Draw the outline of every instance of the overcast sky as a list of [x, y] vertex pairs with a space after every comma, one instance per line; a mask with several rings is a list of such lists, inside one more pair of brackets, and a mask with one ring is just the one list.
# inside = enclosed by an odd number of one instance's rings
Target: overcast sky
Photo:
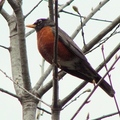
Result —
[[[89, 112], [91, 119], [102, 116], [106, 114], [112, 113], [117, 111], [113, 98], [111, 98], [104, 92], [99, 88], [98, 88], [94, 95], [90, 99], [90, 103], [84, 106], [84, 107], [78, 115], [75, 120], [84, 120]], [[30, 74], [32, 85], [33, 87], [41, 76], [41, 71], [40, 66], [42, 62], [42, 59], [37, 49], [36, 42], [36, 33], [31, 34], [26, 40], [27, 46], [27, 51], [29, 67]], [[22, 120], [22, 112], [21, 114], [22, 109], [20, 104], [18, 100], [4, 93], [0, 92], [0, 119], [7, 120]], [[102, 19], [111, 21], [115, 19], [116, 17], [120, 15], [120, 0], [110, 0], [105, 6], [94, 15], [94, 18]], [[70, 12], [75, 13], [72, 8], [73, 5], [77, 6], [82, 16], [86, 16], [99, 4], [100, 0], [75, 0], [71, 5], [64, 9], [65, 10]], [[59, 24], [60, 27], [71, 36], [74, 31], [80, 23], [79, 18], [65, 13], [60, 13]], [[110, 24], [110, 22], [106, 22], [96, 21], [90, 20], [84, 28], [84, 31], [86, 43], [96, 36], [100, 31]], [[60, 99], [64, 98], [71, 91], [78, 85], [83, 81], [79, 79], [70, 75], [66, 75], [60, 83]], [[43, 1], [26, 19], [24, 24], [30, 24], [35, 22], [39, 18], [48, 18], [48, 9], [47, 2]], [[79, 98], [61, 112], [61, 120], [69, 120], [88, 95], [88, 92]], [[11, 69], [10, 58], [8, 51], [0, 47], [0, 67], [8, 76], [12, 77], [11, 73]], [[0, 45], [9, 46], [9, 32], [8, 25], [4, 19], [0, 14]], [[120, 87], [120, 79], [119, 75], [120, 67], [120, 61], [116, 64], [114, 70], [110, 72], [113, 83], [114, 88], [116, 92], [116, 96], [118, 101], [120, 107], [120, 93], [119, 95]], [[97, 50], [87, 55], [86, 56], [91, 65], [95, 68], [103, 61], [102, 53], [101, 52], [101, 48], [98, 48]], [[118, 34], [113, 37], [106, 43], [104, 45], [105, 55], [107, 56], [114, 48], [120, 41], [120, 34]], [[13, 93], [15, 93], [14, 89], [13, 84], [10, 80], [6, 78], [4, 74], [0, 72], [0, 88], [2, 88]], [[37, 3], [38, 1], [34, 1], [24, 0], [23, 5], [23, 9], [24, 15], [28, 13]], [[51, 90], [44, 96], [43, 100], [49, 104], [51, 104], [52, 96]], [[74, 40], [81, 49], [83, 45], [81, 34], [80, 32]], [[6, 1], [4, 5], [4, 9], [11, 14], [12, 10]], [[41, 120], [48, 120], [52, 117], [45, 113], [41, 116]], [[93, 84], [88, 84], [82, 91], [77, 94], [78, 95], [83, 91], [89, 88], [93, 89]], [[115, 117], [108, 118], [104, 120], [118, 120], [120, 116], [116, 115]], [[105, 73], [105, 69], [103, 69], [99, 72], [102, 77]], [[114, 62], [115, 58], [114, 56], [113, 59], [109, 62], [108, 67]], [[65, 0], [59, 0], [61, 4], [65, 4]], [[41, 106], [49, 111], [51, 110], [47, 107], [43, 105]], [[45, 68], [46, 70], [49, 64], [45, 62]], [[31, 29], [26, 28], [26, 34]], [[48, 79], [48, 80], [52, 78], [52, 73]], [[116, 54], [120, 55], [120, 51]], [[108, 80], [107, 76], [105, 80]]]

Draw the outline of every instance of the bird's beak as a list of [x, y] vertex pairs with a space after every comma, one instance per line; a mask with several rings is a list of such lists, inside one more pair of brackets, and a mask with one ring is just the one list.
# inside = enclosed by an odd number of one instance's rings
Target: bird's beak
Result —
[[27, 26], [25, 27], [34, 28], [37, 26], [33, 24], [29, 25], [25, 25]]

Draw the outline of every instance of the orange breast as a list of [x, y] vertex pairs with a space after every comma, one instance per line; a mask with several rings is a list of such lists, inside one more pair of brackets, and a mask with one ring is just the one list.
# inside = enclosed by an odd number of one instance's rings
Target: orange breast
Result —
[[[52, 63], [53, 58], [53, 54], [54, 40], [54, 35], [51, 28], [48, 26], [49, 27], [45, 27], [40, 30], [37, 34], [37, 39], [38, 49], [41, 54], [44, 58], [44, 59], [50, 63]], [[58, 40], [58, 59], [61, 60], [67, 61], [71, 60], [74, 56], [66, 47], [65, 45]]]

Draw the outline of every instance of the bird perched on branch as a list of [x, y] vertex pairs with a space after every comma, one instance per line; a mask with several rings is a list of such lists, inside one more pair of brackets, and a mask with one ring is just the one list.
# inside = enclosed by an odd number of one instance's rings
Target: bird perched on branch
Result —
[[[74, 42], [64, 31], [59, 28], [58, 29], [58, 55], [57, 53], [58, 62], [57, 66], [64, 71], [72, 75], [82, 79], [88, 82], [93, 82], [93, 79], [97, 84], [101, 78], [101, 77], [91, 66], [88, 62], [82, 51], [80, 49]], [[37, 34], [37, 41], [38, 49], [43, 58], [51, 64], [52, 64], [53, 58], [54, 46], [55, 34], [55, 23], [52, 21], [48, 19], [38, 19], [35, 23], [31, 25], [27, 25], [27, 27], [33, 28], [36, 30]], [[114, 91], [112, 87], [104, 80], [98, 85], [110, 96], [113, 97], [115, 92]]]

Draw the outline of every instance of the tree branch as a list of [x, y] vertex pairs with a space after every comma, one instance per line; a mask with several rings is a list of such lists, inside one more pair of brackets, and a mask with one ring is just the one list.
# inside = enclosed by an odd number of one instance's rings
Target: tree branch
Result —
[[10, 47], [6, 47], [2, 45], [0, 45], [0, 47], [5, 49], [9, 51], [10, 51]]
[[74, 0], [70, 0], [68, 1], [64, 4], [58, 8], [59, 13], [60, 12], [66, 7], [70, 5]]
[[60, 104], [61, 108], [71, 99], [85, 86], [85, 85], [89, 82], [85, 81], [83, 82], [70, 93], [70, 94], [60, 101]]
[[5, 1], [6, 0], [0, 0], [0, 12], [2, 8]]
[[1, 88], [0, 87], [0, 91], [9, 95], [18, 99], [19, 100], [21, 99], [16, 95], [8, 91]]
[[12, 0], [7, 0], [8, 2], [11, 6], [14, 11], [18, 11], [20, 9], [18, 1]]
[[92, 11], [84, 20], [81, 27], [81, 25], [80, 25], [76, 28], [75, 32], [71, 35], [72, 38], [76, 38], [75, 37], [79, 32], [81, 29], [91, 18], [99, 9], [100, 11], [100, 7], [101, 8], [110, 0], [105, 0], [101, 2], [100, 2], [98, 6], [93, 10]]
[[[52, 83], [53, 79], [51, 80], [45, 85], [41, 88], [40, 89], [39, 88], [37, 92], [39, 97], [43, 96], [52, 86]], [[60, 71], [62, 72], [59, 72], [58, 76], [59, 80], [66, 74], [64, 71]]]
[[49, 12], [49, 18], [54, 21], [54, 11], [53, 4], [53, 0], [48, 0], [48, 4]]
[[40, 1], [32, 8], [33, 9], [29, 11], [24, 17], [24, 19], [34, 11], [39, 5], [43, 0]]
[[[51, 106], [43, 101], [35, 95], [30, 92], [20, 85], [19, 84], [17, 81], [15, 81], [11, 78], [3, 71], [0, 69], [0, 72], [4, 74], [7, 78], [15, 84], [21, 89], [25, 92], [29, 94], [31, 96], [38, 100], [44, 104], [49, 107], [51, 107]], [[19, 101], [21, 99], [20, 97]]]
[[103, 30], [94, 38], [91, 40], [90, 41], [87, 45], [86, 43], [86, 47], [83, 47], [82, 51], [85, 53], [89, 50], [97, 43], [108, 33], [118, 24], [120, 23], [120, 16], [118, 16], [114, 21]]
[[10, 16], [3, 8], [1, 11], [1, 15], [4, 17], [7, 22], [9, 22]]
[[120, 110], [119, 112], [112, 113], [107, 115], [103, 115], [102, 117], [95, 118], [91, 120], [101, 120], [105, 118], [110, 117], [115, 115], [120, 114]]
[[96, 69], [97, 71], [101, 71], [100, 70], [104, 65], [104, 64], [109, 62], [110, 60], [120, 48], [120, 42], [110, 53], [106, 58], [105, 61], [103, 61]]
[[25, 35], [25, 31], [24, 18], [21, 7], [22, 6], [13, 0], [8, 0], [8, 1], [12, 7], [16, 15], [17, 27], [18, 36], [19, 42], [20, 54], [21, 62], [22, 76], [24, 87], [24, 88], [28, 90], [28, 91], [31, 90], [31, 84], [29, 75], [28, 66], [27, 58], [26, 49]]
[[33, 89], [36, 90], [38, 90], [41, 86], [44, 81], [50, 73], [52, 71], [53, 67], [51, 64], [40, 78], [39, 80], [36, 84]]
[[[104, 50], [104, 46], [102, 46], [101, 50], [102, 48], [102, 53], [105, 65], [104, 64], [106, 71], [108, 71], [108, 69], [105, 59], [106, 59], [105, 56]], [[117, 101], [116, 96], [114, 96], [114, 100], [116, 105], [116, 107], [119, 113], [119, 110], [120, 112], [119, 107]], [[111, 87], [113, 87], [111, 77], [111, 76], [108, 72], [108, 76]], [[120, 114], [119, 115], [120, 117]]]

